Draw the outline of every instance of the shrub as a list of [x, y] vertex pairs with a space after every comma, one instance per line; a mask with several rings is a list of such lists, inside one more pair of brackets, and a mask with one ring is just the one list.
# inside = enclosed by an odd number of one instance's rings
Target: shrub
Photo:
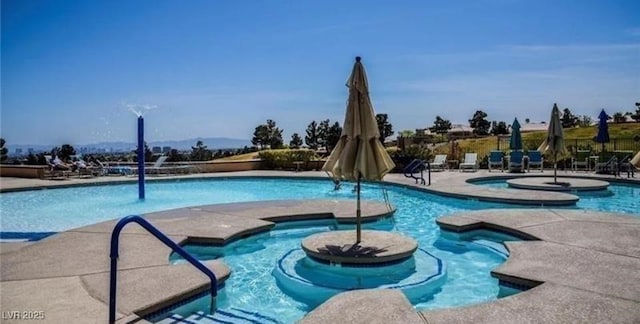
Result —
[[391, 151], [388, 148], [387, 152], [389, 152], [391, 157], [396, 165], [395, 171], [401, 170], [414, 159], [429, 160], [433, 158], [432, 152], [428, 149], [421, 147], [417, 145], [411, 145], [403, 150], [399, 150]]
[[264, 161], [268, 169], [279, 169], [294, 168], [294, 161], [301, 161], [306, 164], [308, 161], [319, 158], [318, 157], [314, 150], [304, 149], [279, 149], [275, 150], [264, 150], [259, 152], [258, 157]]

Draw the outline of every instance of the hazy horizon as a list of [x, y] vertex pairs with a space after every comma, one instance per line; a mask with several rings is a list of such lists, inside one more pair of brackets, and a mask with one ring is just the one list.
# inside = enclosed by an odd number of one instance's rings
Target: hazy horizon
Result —
[[640, 40], [639, 1], [625, 0], [612, 2], [487, 0], [446, 3], [431, 1], [325, 1], [321, 2], [256, 0], [249, 3], [230, 1], [107, 1], [2, 0], [1, 97], [2, 108], [0, 134], [9, 144], [58, 143], [132, 142], [136, 135], [136, 117], [128, 108], [132, 105], [155, 106], [145, 114], [147, 142], [207, 137], [224, 137], [250, 140], [255, 127], [270, 118], [278, 122], [287, 144], [292, 133], [304, 134], [308, 122], [329, 119], [342, 123], [347, 95], [346, 83], [356, 55], [363, 56], [375, 112], [388, 114], [395, 131], [432, 126], [436, 114], [456, 124], [466, 124], [476, 110], [486, 111], [489, 120], [545, 122], [554, 103], [577, 114], [595, 118], [603, 107], [610, 114], [635, 110], [634, 103], [640, 101]]

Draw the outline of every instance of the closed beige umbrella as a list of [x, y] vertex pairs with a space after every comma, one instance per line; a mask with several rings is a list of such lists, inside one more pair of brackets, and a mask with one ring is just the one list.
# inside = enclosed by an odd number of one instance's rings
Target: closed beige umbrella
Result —
[[372, 105], [369, 97], [367, 77], [363, 66], [360, 61], [360, 57], [356, 57], [356, 61], [351, 75], [347, 82], [349, 93], [345, 118], [340, 139], [321, 170], [328, 172], [335, 181], [350, 180], [357, 181], [357, 198], [356, 221], [357, 236], [356, 243], [360, 243], [361, 239], [360, 180], [372, 180], [379, 181], [396, 166], [379, 140], [380, 136]]
[[560, 113], [556, 103], [552, 110], [552, 111], [546, 139], [540, 147], [540, 152], [549, 152], [553, 155], [554, 159], [554, 183], [557, 183], [557, 159], [558, 155], [564, 155], [567, 153], [566, 148], [564, 144], [564, 135], [562, 125], [560, 119]]

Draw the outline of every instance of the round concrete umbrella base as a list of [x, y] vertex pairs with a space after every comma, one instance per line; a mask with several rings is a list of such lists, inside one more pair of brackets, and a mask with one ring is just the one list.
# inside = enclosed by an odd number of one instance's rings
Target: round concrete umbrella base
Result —
[[609, 183], [605, 181], [589, 179], [567, 178], [560, 178], [556, 184], [553, 177], [527, 177], [525, 178], [519, 178], [507, 180], [507, 183], [511, 188], [537, 190], [556, 191], [584, 191], [605, 190], [609, 185]]
[[352, 230], [345, 230], [343, 231], [332, 231], [311, 235], [302, 241], [302, 248], [306, 255], [315, 259], [331, 263], [346, 264], [373, 265], [403, 260], [413, 255], [418, 246], [414, 239], [394, 233], [381, 231], [363, 230], [360, 243], [356, 245], [356, 231]]

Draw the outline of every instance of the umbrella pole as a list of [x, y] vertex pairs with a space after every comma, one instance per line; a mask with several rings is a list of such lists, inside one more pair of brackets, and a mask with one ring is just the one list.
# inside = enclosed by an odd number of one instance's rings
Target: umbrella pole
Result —
[[359, 244], [361, 241], [361, 177], [360, 173], [358, 173], [357, 184], [357, 200], [356, 221], [356, 234], [357, 232], [356, 244]]
[[557, 183], [557, 153], [554, 153], [554, 183]]

